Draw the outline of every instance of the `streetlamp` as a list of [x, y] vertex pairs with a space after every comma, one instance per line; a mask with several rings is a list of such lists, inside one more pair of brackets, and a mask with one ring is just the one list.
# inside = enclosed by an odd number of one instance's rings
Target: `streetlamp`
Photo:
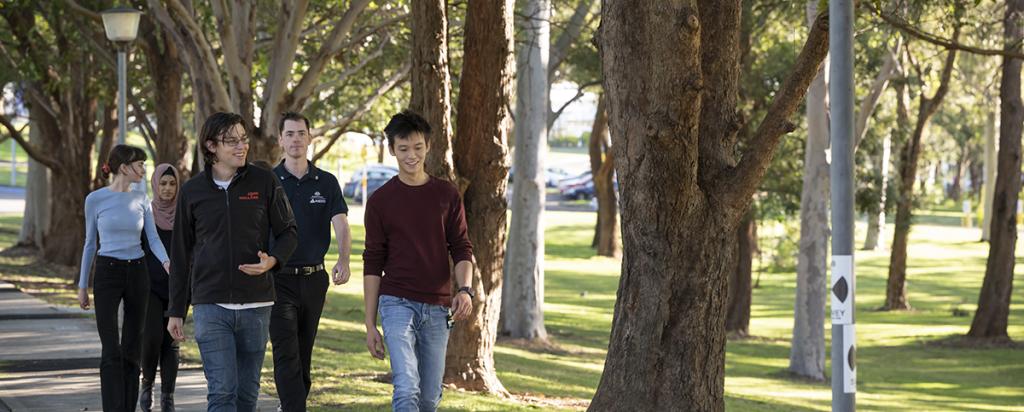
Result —
[[127, 62], [127, 50], [130, 43], [136, 39], [141, 12], [131, 8], [122, 6], [102, 11], [102, 18], [107, 38], [114, 43], [117, 49], [118, 89], [118, 105], [119, 135], [118, 140], [119, 144], [124, 144], [126, 139], [127, 121], [126, 109], [127, 91]]

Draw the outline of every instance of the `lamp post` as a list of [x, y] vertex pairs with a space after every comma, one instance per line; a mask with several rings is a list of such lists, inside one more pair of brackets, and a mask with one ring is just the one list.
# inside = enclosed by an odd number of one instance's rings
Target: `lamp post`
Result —
[[126, 109], [127, 91], [127, 50], [130, 43], [136, 39], [141, 12], [131, 8], [122, 6], [102, 11], [102, 18], [107, 38], [114, 43], [117, 49], [118, 93], [118, 122], [119, 126], [118, 143], [123, 145], [126, 139], [127, 121]]

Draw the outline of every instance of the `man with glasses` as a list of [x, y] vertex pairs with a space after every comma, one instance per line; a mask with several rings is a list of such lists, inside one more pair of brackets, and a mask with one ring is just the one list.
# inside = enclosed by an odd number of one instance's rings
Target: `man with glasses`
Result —
[[168, 330], [176, 340], [184, 340], [182, 325], [189, 304], [194, 305], [195, 338], [199, 348], [208, 387], [208, 411], [255, 411], [275, 291], [272, 273], [288, 260], [297, 245], [296, 223], [287, 198], [276, 176], [271, 171], [245, 165], [249, 142], [241, 116], [231, 113], [215, 113], [206, 120], [199, 137], [200, 145], [206, 164], [205, 169], [182, 186], [178, 201], [172, 243], [168, 317]]

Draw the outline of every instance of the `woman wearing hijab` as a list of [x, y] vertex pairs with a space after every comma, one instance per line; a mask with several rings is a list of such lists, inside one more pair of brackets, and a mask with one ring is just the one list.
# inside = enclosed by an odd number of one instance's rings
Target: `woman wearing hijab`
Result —
[[[152, 253], [157, 257], [166, 273], [169, 268], [169, 259], [155, 227], [151, 205], [145, 193], [131, 189], [131, 184], [140, 182], [145, 176], [146, 153], [135, 146], [117, 145], [111, 151], [103, 168], [104, 174], [112, 174], [110, 185], [89, 193], [85, 203], [85, 242], [83, 250], [79, 286], [79, 303], [84, 310], [90, 307], [88, 291], [90, 270], [95, 262], [94, 296], [97, 327], [102, 347], [100, 369], [102, 402], [104, 411], [133, 411], [139, 388], [139, 355], [144, 322], [149, 296], [149, 278], [144, 261], [141, 238], [143, 232], [152, 246]], [[118, 326], [118, 309], [123, 300], [124, 306], [123, 324]]]
[[[150, 292], [142, 345], [142, 377], [139, 404], [142, 411], [148, 412], [152, 410], [153, 400], [153, 389], [158, 364], [160, 369], [161, 397], [161, 411], [174, 411], [174, 391], [179, 359], [179, 345], [170, 335], [167, 329], [167, 319], [164, 314], [168, 304], [168, 275], [164, 270], [159, 259], [146, 242], [143, 247], [146, 252], [150, 282]], [[169, 164], [164, 163], [157, 166], [151, 177], [151, 184], [155, 195], [151, 204], [156, 227], [162, 246], [166, 251], [171, 243], [177, 197], [179, 191], [180, 177], [176, 169]]]

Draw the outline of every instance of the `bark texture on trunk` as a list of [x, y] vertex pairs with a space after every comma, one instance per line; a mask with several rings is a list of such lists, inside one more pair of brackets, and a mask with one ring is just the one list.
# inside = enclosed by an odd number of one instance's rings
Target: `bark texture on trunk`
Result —
[[739, 68], [740, 1], [707, 0], [703, 1], [608, 0], [603, 3], [599, 40], [616, 170], [621, 189], [623, 252], [622, 270], [604, 372], [589, 410], [724, 410], [725, 322], [729, 273], [735, 266], [736, 230], [768, 166], [781, 136], [794, 128], [789, 117], [797, 110], [827, 51], [827, 16], [819, 16], [788, 78], [776, 94], [766, 117], [736, 160], [736, 134], [743, 121], [737, 111]]
[[466, 389], [508, 395], [495, 373], [493, 355], [501, 306], [504, 255], [505, 251], [507, 201], [505, 197], [508, 173], [508, 142], [511, 131], [511, 116], [508, 107], [512, 93], [513, 59], [513, 0], [503, 0], [499, 3], [480, 0], [473, 0], [468, 3], [465, 31], [464, 57], [457, 114], [457, 135], [453, 143], [455, 169], [463, 181], [463, 197], [476, 263], [472, 284], [477, 293], [471, 318], [457, 325], [450, 336], [445, 369], [445, 382]]
[[[978, 338], [1008, 340], [1007, 328], [1015, 265], [1015, 250], [1017, 239], [1016, 213], [1021, 187], [1021, 139], [1024, 126], [1024, 108], [1021, 97], [1021, 75], [1022, 59], [1004, 58], [1000, 88], [1001, 114], [998, 165], [999, 170], [996, 179], [989, 257], [987, 261], [985, 278], [979, 295], [978, 306], [968, 336]], [[1021, 50], [1020, 43], [1024, 36], [1024, 29], [1021, 25], [1024, 12], [1024, 0], [1008, 0], [1004, 23], [1006, 49]]]

